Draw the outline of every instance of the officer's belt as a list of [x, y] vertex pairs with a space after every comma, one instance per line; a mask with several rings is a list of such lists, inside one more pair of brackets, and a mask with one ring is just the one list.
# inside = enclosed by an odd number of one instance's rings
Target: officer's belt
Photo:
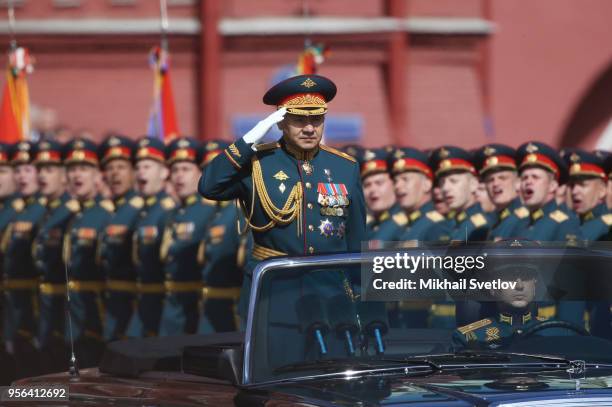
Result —
[[36, 289], [39, 283], [39, 279], [33, 278], [35, 279], [8, 279], [4, 280], [3, 285], [4, 290], [25, 290]]
[[166, 289], [164, 283], [144, 283], [141, 282], [137, 283], [137, 289], [139, 293], [144, 294], [161, 294], [165, 293]]
[[105, 283], [101, 281], [84, 281], [72, 280], [68, 282], [68, 288], [70, 291], [81, 292], [102, 292], [105, 287]]
[[135, 281], [121, 280], [106, 280], [106, 289], [113, 291], [118, 291], [131, 292], [133, 293], [137, 291], [137, 284]]
[[39, 285], [39, 289], [41, 294], [50, 295], [65, 295], [66, 293], [66, 284], [64, 283], [42, 283]]
[[170, 293], [198, 292], [199, 293], [202, 289], [203, 282], [199, 281], [165, 281], [164, 283], [166, 291]]
[[241, 290], [241, 287], [214, 287], [204, 286], [202, 289], [204, 299], [222, 299], [233, 300], [235, 301], [239, 299]]
[[254, 244], [252, 253], [254, 258], [258, 260], [264, 260], [268, 258], [282, 256], [287, 256], [287, 253], [286, 253], [265, 247], [258, 244]]

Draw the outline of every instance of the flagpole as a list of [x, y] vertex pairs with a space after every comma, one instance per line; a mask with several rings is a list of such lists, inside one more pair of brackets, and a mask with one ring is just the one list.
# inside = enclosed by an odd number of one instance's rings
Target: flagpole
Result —
[[9, 0], [8, 5], [10, 6], [7, 8], [9, 28], [10, 46], [11, 50], [15, 50], [17, 47], [17, 43], [15, 33], [15, 18], [14, 5], [13, 0]]
[[168, 51], [168, 41], [167, 36], [169, 28], [168, 16], [167, 11], [167, 0], [160, 0], [160, 17], [161, 39], [161, 47], [164, 51]]
[[[310, 15], [310, 11], [309, 4], [308, 0], [302, 0], [302, 15], [305, 21], [309, 20]], [[305, 49], [311, 46], [311, 30], [310, 25], [307, 25], [307, 30], [305, 34], [304, 46], [304, 50]]]

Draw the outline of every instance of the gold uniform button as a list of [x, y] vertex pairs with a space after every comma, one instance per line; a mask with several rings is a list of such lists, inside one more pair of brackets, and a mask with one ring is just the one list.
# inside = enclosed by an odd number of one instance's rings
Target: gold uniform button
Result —
[[308, 230], [312, 232], [313, 230], [314, 232], [314, 226], [312, 225], [308, 225]]
[[314, 253], [314, 249], [311, 245], [308, 249], [308, 251], [310, 254]]
[[307, 189], [310, 189], [312, 186], [313, 185], [309, 182], [306, 182], [305, 185]]
[[308, 209], [313, 209], [313, 204], [312, 203], [308, 203], [307, 205]]

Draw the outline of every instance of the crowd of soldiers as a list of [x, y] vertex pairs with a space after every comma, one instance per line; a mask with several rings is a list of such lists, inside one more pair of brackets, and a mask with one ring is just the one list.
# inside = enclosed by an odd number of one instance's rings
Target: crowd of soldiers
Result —
[[158, 139], [142, 138], [136, 142], [119, 135], [111, 135], [98, 145], [87, 139], [77, 138], [63, 145], [50, 138], [36, 143], [26, 141], [13, 145], [0, 145], [0, 214], [2, 277], [2, 336], [6, 360], [11, 360], [15, 371], [2, 358], [4, 375], [22, 377], [47, 372], [67, 370], [72, 341], [80, 367], [97, 365], [106, 342], [132, 336], [140, 337], [236, 330], [235, 307], [239, 294], [248, 239], [237, 233], [238, 210], [231, 202], [215, 202], [201, 197], [197, 190], [202, 170], [227, 144], [221, 141], [200, 142], [190, 138], [177, 138], [167, 145]]

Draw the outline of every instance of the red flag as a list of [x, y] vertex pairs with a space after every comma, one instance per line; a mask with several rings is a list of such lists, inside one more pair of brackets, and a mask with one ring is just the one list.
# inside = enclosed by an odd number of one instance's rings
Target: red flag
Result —
[[0, 142], [7, 143], [15, 143], [22, 140], [14, 113], [12, 109], [12, 106], [10, 94], [9, 84], [7, 83], [4, 88], [2, 100], [0, 108]]
[[147, 133], [149, 137], [155, 137], [167, 142], [178, 136], [179, 133], [175, 110], [174, 99], [172, 89], [169, 65], [169, 57], [167, 52], [159, 47], [154, 47], [151, 51], [149, 57], [150, 66], [154, 71], [154, 98], [149, 120], [148, 129]]
[[29, 103], [29, 93], [26, 78], [26, 74], [31, 73], [33, 69], [31, 58], [27, 49], [19, 47], [12, 49], [9, 53], [9, 59], [7, 67], [6, 82], [3, 92], [2, 101], [0, 108], [0, 142], [13, 143], [29, 138], [30, 130]]

